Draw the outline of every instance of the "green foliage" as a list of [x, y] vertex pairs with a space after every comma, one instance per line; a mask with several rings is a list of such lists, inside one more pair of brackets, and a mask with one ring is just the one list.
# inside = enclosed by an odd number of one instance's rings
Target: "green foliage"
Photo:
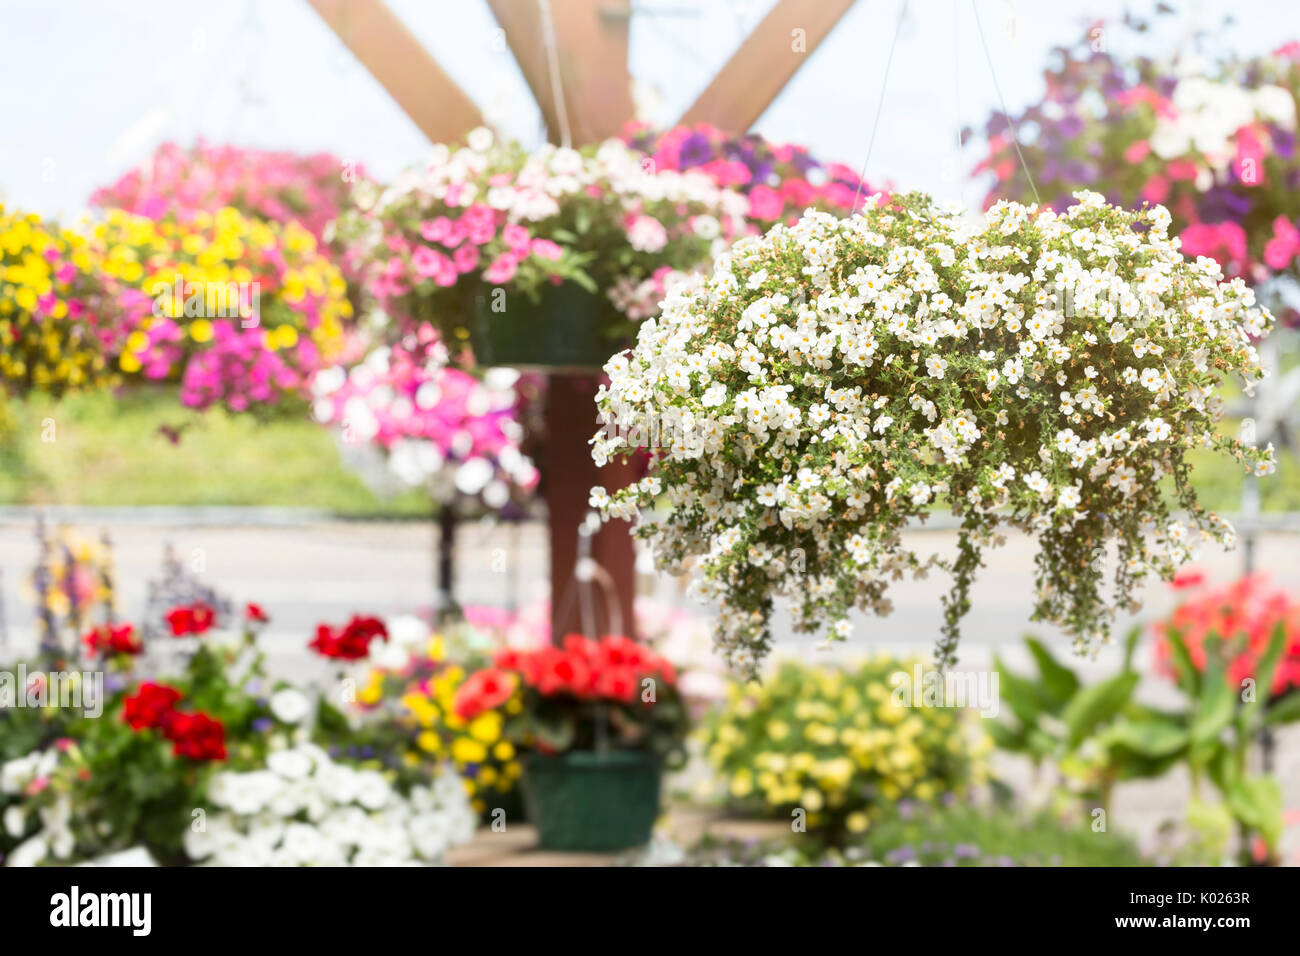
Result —
[[905, 865], [946, 866], [1148, 866], [1131, 839], [1117, 832], [1095, 831], [1088, 825], [1072, 824], [1046, 814], [1027, 816], [1010, 807], [959, 805], [946, 808], [912, 806], [882, 817], [868, 830], [835, 849], [811, 837], [801, 837], [785, 844], [705, 840], [691, 851], [688, 861], [694, 865], [803, 866]]
[[[1268, 707], [1266, 703], [1241, 699], [1225, 677], [1218, 636], [1206, 639], [1206, 670], [1198, 672], [1184, 639], [1174, 630], [1167, 633], [1177, 684], [1186, 699], [1183, 709], [1164, 712], [1133, 700], [1139, 677], [1132, 667], [1132, 651], [1140, 632], [1135, 628], [1129, 635], [1123, 670], [1113, 678], [1085, 687], [1062, 678], [1061, 667], [1036, 640], [1028, 639], [1039, 670], [1038, 680], [1015, 675], [998, 663], [1003, 694], [1015, 719], [992, 731], [1000, 748], [1027, 756], [1037, 765], [1051, 763], [1062, 773], [1074, 793], [1106, 809], [1113, 786], [1117, 781], [1161, 775], [1177, 764], [1186, 764], [1199, 795], [1188, 811], [1189, 822], [1205, 832], [1217, 832], [1214, 815], [1199, 798], [1200, 780], [1208, 778], [1223, 797], [1223, 806], [1241, 832], [1244, 844], [1257, 833], [1275, 855], [1283, 824], [1281, 791], [1276, 778], [1250, 773], [1247, 758], [1251, 743], [1264, 725], [1300, 717], [1300, 707]], [[1254, 675], [1256, 687], [1268, 688], [1284, 647], [1285, 633], [1279, 625]], [[1071, 694], [1059, 693], [1073, 686]]]
[[265, 699], [253, 691], [267, 681], [262, 658], [250, 631], [232, 642], [210, 631], [190, 654], [182, 672], [163, 681], [181, 693], [180, 710], [205, 713], [223, 725], [227, 755], [224, 761], [200, 761], [177, 755], [160, 729], [133, 729], [124, 718], [124, 701], [139, 690], [138, 679], [108, 695], [98, 718], [78, 708], [0, 708], [0, 755], [5, 763], [45, 752], [50, 760], [34, 782], [0, 794], [0, 807], [9, 816], [0, 838], [0, 853], [7, 855], [36, 832], [65, 834], [66, 845], [49, 853], [53, 859], [79, 861], [143, 845], [159, 863], [185, 863], [182, 842], [195, 810], [205, 807], [207, 782], [215, 769], [251, 769], [263, 766], [272, 735], [293, 729], [276, 721]]

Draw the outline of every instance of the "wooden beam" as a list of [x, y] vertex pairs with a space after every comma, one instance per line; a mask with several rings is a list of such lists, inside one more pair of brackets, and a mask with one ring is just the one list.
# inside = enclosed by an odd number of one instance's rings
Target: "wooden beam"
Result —
[[382, 0], [308, 0], [311, 6], [429, 139], [434, 142], [450, 142], [462, 139], [466, 133], [483, 122], [481, 111], [441, 67]]
[[687, 124], [704, 122], [738, 134], [750, 129], [803, 64], [809, 59], [821, 42], [853, 4], [854, 0], [819, 0], [815, 4], [797, 0], [779, 0], [684, 115], [681, 122]]
[[[628, 36], [631, 11], [630, 0], [549, 0], [554, 25], [561, 83], [572, 144], [576, 146], [599, 141], [618, 134], [634, 114], [628, 65]], [[539, 0], [487, 0], [542, 114], [551, 142], [561, 142], [563, 125], [552, 84]]]

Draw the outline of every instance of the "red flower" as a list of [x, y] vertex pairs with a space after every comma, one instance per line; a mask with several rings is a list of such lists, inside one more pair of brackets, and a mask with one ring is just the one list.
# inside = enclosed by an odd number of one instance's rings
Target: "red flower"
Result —
[[104, 654], [114, 654], [137, 655], [143, 652], [143, 645], [136, 636], [134, 627], [130, 624], [117, 625], [107, 625], [93, 629], [85, 634], [82, 639], [89, 655], [94, 656]]
[[1191, 589], [1203, 585], [1206, 580], [1206, 573], [1199, 569], [1194, 568], [1182, 570], [1176, 573], [1171, 583], [1173, 588], [1177, 590]]
[[135, 730], [161, 727], [174, 712], [174, 708], [182, 696], [180, 691], [167, 685], [145, 682], [138, 687], [135, 695], [126, 697], [124, 701], [123, 718]]
[[341, 631], [336, 631], [327, 624], [318, 625], [316, 636], [307, 646], [326, 657], [347, 660], [355, 660], [367, 657], [370, 652], [370, 643], [377, 638], [387, 641], [388, 633], [383, 621], [376, 617], [355, 615]]
[[1268, 587], [1262, 575], [1243, 577], [1229, 585], [1197, 591], [1175, 609], [1165, 621], [1156, 623], [1156, 661], [1158, 670], [1170, 676], [1176, 674], [1167, 634], [1177, 632], [1186, 644], [1194, 667], [1203, 672], [1208, 664], [1207, 638], [1214, 634], [1223, 640], [1218, 653], [1224, 662], [1225, 678], [1231, 686], [1240, 687], [1243, 680], [1255, 675], [1260, 660], [1280, 625], [1285, 635], [1283, 651], [1274, 673], [1271, 687], [1264, 690], [1275, 697], [1300, 686], [1300, 602], [1294, 602], [1285, 591]]
[[[622, 636], [607, 636], [596, 642], [579, 635], [567, 635], [562, 648], [546, 647], [533, 651], [506, 648], [496, 652], [495, 661], [497, 671], [514, 671], [520, 675], [524, 683], [545, 696], [568, 694], [579, 697], [599, 697], [623, 703], [634, 702], [642, 678], [651, 677], [672, 687], [677, 680], [672, 664], [646, 646]], [[477, 693], [467, 693], [466, 706], [472, 708], [477, 700]]]
[[267, 623], [270, 619], [261, 606], [255, 603], [247, 603], [245, 610], [245, 617], [249, 622], [262, 623]]
[[178, 606], [167, 612], [165, 616], [173, 635], [177, 637], [184, 636], [188, 634], [201, 635], [213, 627], [216, 621], [215, 610], [203, 602], [197, 602], [189, 606]]
[[227, 757], [224, 739], [224, 726], [217, 720], [202, 712], [186, 713], [172, 711], [163, 728], [164, 734], [173, 744], [173, 754], [197, 760], [223, 760]]
[[538, 652], [535, 686], [540, 693], [546, 696], [562, 693], [570, 693], [576, 696], [586, 696], [590, 693], [593, 674], [588, 661], [581, 655], [553, 648], [546, 648]]
[[454, 709], [462, 719], [469, 720], [484, 712], [504, 704], [511, 696], [517, 685], [517, 677], [507, 671], [492, 668], [488, 668], [471, 674], [457, 689], [454, 699]]
[[631, 703], [636, 699], [638, 688], [638, 682], [637, 673], [629, 667], [613, 667], [601, 671], [597, 676], [595, 686], [595, 692], [600, 697], [625, 703]]

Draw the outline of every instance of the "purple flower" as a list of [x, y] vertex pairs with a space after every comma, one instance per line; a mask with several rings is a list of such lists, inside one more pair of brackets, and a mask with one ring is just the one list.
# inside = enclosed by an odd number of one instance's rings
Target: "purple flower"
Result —
[[1070, 114], [1062, 118], [1057, 125], [1057, 130], [1060, 135], [1068, 139], [1073, 139], [1082, 133], [1084, 127], [1083, 120], [1076, 114]]
[[1276, 155], [1284, 159], [1290, 159], [1295, 155], [1296, 138], [1294, 134], [1289, 131], [1270, 123], [1270, 134]]
[[891, 851], [886, 856], [886, 860], [890, 863], [895, 864], [899, 864], [916, 861], [917, 856], [915, 850], [909, 846], [904, 846]]
[[713, 160], [713, 152], [708, 137], [702, 133], [695, 132], [682, 141], [678, 156], [678, 164], [680, 168], [685, 169], [705, 164]]

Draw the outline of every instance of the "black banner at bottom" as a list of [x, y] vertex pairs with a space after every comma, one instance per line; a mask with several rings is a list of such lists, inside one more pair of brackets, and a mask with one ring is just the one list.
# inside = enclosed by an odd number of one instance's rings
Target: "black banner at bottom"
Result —
[[1059, 939], [1136, 936], [1180, 941], [1195, 933], [1225, 944], [1258, 930], [1283, 932], [1294, 909], [1294, 875], [1269, 869], [992, 869], [877, 868], [773, 871], [667, 868], [558, 869], [547, 875], [536, 868], [335, 869], [291, 870], [49, 868], [0, 871], [0, 910], [8, 939], [17, 946], [40, 935], [111, 939], [129, 947], [149, 941], [223, 943], [277, 939], [371, 946], [390, 934], [422, 933], [441, 923], [450, 929], [466, 919], [479, 924], [478, 933], [493, 925], [520, 935], [531, 930], [562, 943], [563, 926], [579, 920], [586, 939], [594, 927], [632, 922], [658, 937], [704, 921], [736, 940], [778, 928], [806, 932], [868, 924], [870, 939], [921, 939], [940, 931], [1008, 934], [1045, 929]]

